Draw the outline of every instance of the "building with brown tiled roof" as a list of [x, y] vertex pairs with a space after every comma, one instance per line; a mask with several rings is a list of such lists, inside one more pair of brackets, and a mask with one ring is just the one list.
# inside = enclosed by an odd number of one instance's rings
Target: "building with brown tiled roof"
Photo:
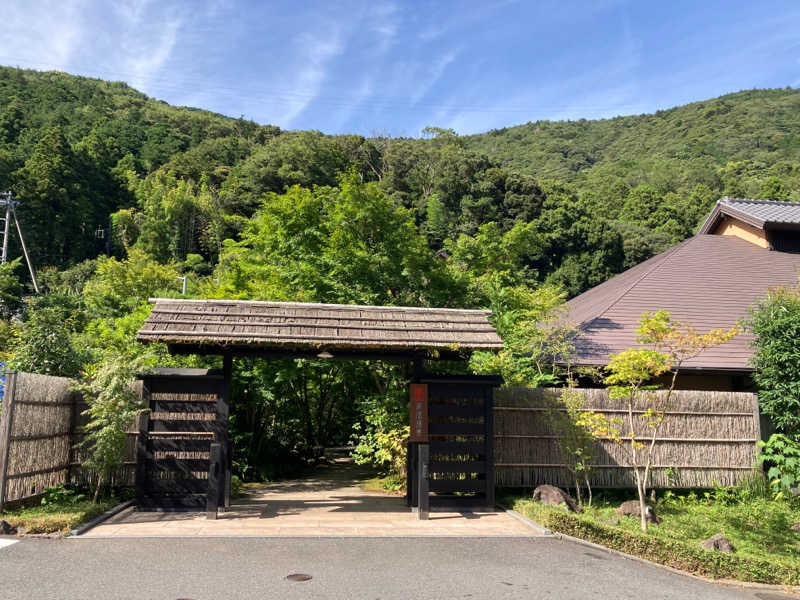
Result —
[[[772, 287], [797, 285], [800, 266], [800, 203], [725, 198], [720, 200], [695, 236], [568, 301], [569, 321], [579, 324], [579, 334], [576, 340], [577, 365], [601, 366], [607, 363], [609, 355], [637, 345], [635, 330], [643, 312], [667, 310], [674, 320], [688, 322], [700, 332], [715, 328], [731, 327], [748, 314], [748, 309]], [[726, 344], [709, 349], [682, 366], [682, 386], [697, 389], [735, 390], [750, 387], [752, 334], [742, 332]]]

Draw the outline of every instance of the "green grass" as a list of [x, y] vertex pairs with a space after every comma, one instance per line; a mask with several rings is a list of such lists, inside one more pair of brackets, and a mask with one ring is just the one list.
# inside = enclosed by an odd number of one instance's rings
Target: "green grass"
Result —
[[[613, 524], [618, 517], [614, 512], [622, 500], [635, 498], [632, 494], [624, 497], [602, 496], [582, 515], [573, 515], [559, 508], [547, 507], [532, 501], [529, 493], [524, 494], [508, 492], [499, 496], [501, 502], [537, 522], [555, 531], [592, 541], [657, 562], [710, 577], [800, 586], [800, 533], [791, 530], [790, 526], [800, 520], [800, 503], [773, 500], [761, 493], [744, 488], [662, 495], [655, 505], [656, 514], [662, 519], [661, 525], [650, 525], [647, 533], [642, 533], [637, 519], [619, 517], [619, 524]], [[730, 555], [703, 550], [698, 543], [717, 533], [723, 534], [732, 541], [736, 551]]]
[[362, 484], [362, 488], [367, 491], [373, 491], [397, 495], [403, 495], [406, 493], [405, 486], [405, 480], [399, 479], [393, 475], [386, 476], [380, 476], [365, 480]]
[[26, 534], [39, 534], [68, 533], [71, 529], [96, 517], [118, 504], [120, 500], [113, 499], [99, 500], [97, 504], [93, 504], [89, 501], [83, 501], [67, 505], [54, 504], [31, 506], [0, 513], [0, 518], [6, 521], [13, 526], [24, 528]]

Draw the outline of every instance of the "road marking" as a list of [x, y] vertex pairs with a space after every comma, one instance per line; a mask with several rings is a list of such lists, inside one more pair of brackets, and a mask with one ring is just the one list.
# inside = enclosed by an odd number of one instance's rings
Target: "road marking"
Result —
[[12, 545], [18, 542], [20, 540], [8, 539], [0, 538], [0, 548], [1, 548]]

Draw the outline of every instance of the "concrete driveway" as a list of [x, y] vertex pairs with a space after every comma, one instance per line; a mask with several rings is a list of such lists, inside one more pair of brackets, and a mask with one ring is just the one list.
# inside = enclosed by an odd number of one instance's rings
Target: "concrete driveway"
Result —
[[[708, 583], [577, 544], [545, 537], [402, 537], [172, 538], [111, 539], [69, 538], [61, 540], [26, 539], [0, 550], [0, 597], [4, 600], [113, 600], [231, 600], [248, 599], [312, 600], [316, 599], [381, 600], [517, 599], [706, 600], [738, 599], [775, 600], [792, 597], [773, 591], [736, 589]], [[311, 580], [298, 582], [287, 579], [290, 574], [311, 574]]]
[[320, 467], [310, 476], [302, 479], [250, 487], [244, 497], [234, 500], [231, 510], [220, 514], [217, 520], [208, 520], [204, 513], [173, 513], [135, 512], [130, 508], [86, 533], [81, 537], [210, 536], [531, 536], [537, 532], [504, 512], [478, 513], [431, 513], [429, 520], [422, 521], [406, 506], [404, 497], [364, 491], [362, 484], [372, 473], [342, 458], [332, 465]]

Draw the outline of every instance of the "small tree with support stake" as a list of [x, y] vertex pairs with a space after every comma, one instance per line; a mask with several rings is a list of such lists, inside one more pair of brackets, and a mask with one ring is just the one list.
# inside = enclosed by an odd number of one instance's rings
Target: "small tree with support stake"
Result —
[[[639, 499], [642, 532], [647, 530], [646, 509], [646, 490], [653, 463], [658, 433], [666, 418], [681, 366], [708, 348], [725, 343], [739, 332], [738, 326], [728, 329], [715, 329], [702, 334], [697, 333], [689, 324], [672, 321], [667, 311], [643, 314], [637, 331], [639, 343], [651, 345], [655, 348], [638, 348], [625, 350], [611, 356], [607, 368], [609, 374], [605, 379], [611, 398], [624, 401], [626, 420], [602, 418], [598, 419], [596, 414], [593, 422], [587, 423], [597, 435], [611, 439], [625, 449], [629, 465], [633, 471]], [[647, 435], [636, 434], [634, 415], [637, 403], [643, 403], [645, 407], [642, 417]], [[661, 387], [653, 382], [660, 376], [671, 371], [670, 383], [665, 393], [655, 393]], [[626, 433], [620, 433], [620, 426], [626, 426]]]

